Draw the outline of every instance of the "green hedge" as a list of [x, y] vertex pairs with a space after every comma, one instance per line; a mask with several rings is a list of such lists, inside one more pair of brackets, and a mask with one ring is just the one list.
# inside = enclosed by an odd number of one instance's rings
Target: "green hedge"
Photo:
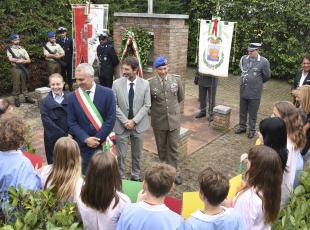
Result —
[[[252, 41], [263, 42], [264, 46], [261, 53], [269, 59], [272, 71], [272, 77], [287, 79], [291, 79], [300, 67], [301, 57], [305, 52], [310, 52], [310, 34], [309, 30], [310, 20], [309, 2], [305, 0], [293, 0], [289, 1], [279, 0], [267, 0], [263, 1], [253, 0], [226, 1], [210, 0], [184, 0], [180, 1], [174, 0], [154, 0], [154, 13], [188, 14], [190, 17], [188, 21], [189, 31], [188, 64], [195, 64], [198, 29], [198, 19], [209, 19], [216, 14], [217, 2], [221, 3], [218, 15], [224, 20], [237, 22], [236, 46], [231, 53], [231, 57], [235, 56], [235, 60], [230, 62], [230, 73], [239, 74], [238, 62], [241, 56], [246, 53], [247, 44]], [[62, 25], [68, 27], [71, 34], [71, 25], [72, 16], [70, 3], [83, 3], [87, 0], [60, 0], [56, 1], [34, 0], [11, 0], [7, 1], [0, 1], [0, 38], [8, 38], [11, 33], [16, 32], [21, 34], [22, 44], [28, 51], [32, 59], [31, 68], [33, 75], [29, 88], [34, 88], [47, 82], [46, 77], [46, 69], [44, 63], [41, 42], [46, 40], [46, 33]], [[115, 20], [113, 13], [117, 11], [128, 12], [147, 12], [147, 0], [93, 0], [92, 3], [103, 4], [109, 4], [109, 27], [111, 32], [112, 24]], [[0, 52], [0, 96], [11, 91], [11, 81], [10, 66], [4, 52]]]
[[[16, 33], [20, 34], [21, 40], [21, 45], [26, 48], [32, 61], [30, 65], [32, 73], [32, 77], [29, 82], [29, 86], [30, 90], [47, 83], [47, 78], [46, 65], [43, 57], [42, 42], [47, 42], [47, 31], [55, 31], [60, 26], [66, 26], [70, 35], [72, 24], [71, 3], [81, 3], [86, 1], [80, 0], [59, 0], [55, 1], [35, 0], [10, 0], [8, 1], [0, 1], [0, 39], [6, 39], [10, 44], [9, 37], [12, 33]], [[2, 49], [0, 52], [0, 95], [6, 94], [11, 92], [12, 83], [11, 78], [11, 68], [5, 53]]]

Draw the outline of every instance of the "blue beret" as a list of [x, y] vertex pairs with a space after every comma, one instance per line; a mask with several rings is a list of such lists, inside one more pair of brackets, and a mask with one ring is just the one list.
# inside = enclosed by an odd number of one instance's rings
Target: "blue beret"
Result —
[[159, 67], [167, 65], [168, 61], [167, 61], [166, 57], [162, 56], [160, 56], [156, 58], [153, 64], [153, 65], [155, 68], [159, 68]]
[[19, 39], [19, 35], [17, 34], [12, 34], [10, 37], [11, 40]]
[[48, 35], [47, 33], [48, 38], [56, 37], [55, 36], [55, 32], [48, 32]]

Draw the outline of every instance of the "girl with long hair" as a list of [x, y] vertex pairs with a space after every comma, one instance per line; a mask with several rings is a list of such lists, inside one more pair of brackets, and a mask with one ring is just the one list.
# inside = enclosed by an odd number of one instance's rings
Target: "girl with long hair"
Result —
[[262, 145], [251, 147], [248, 156], [248, 161], [246, 175], [246, 185], [235, 197], [233, 206], [236, 212], [238, 212], [242, 220], [244, 229], [271, 229], [271, 223], [276, 220], [280, 207], [281, 194], [282, 172], [282, 163], [278, 154], [272, 148]]
[[281, 187], [281, 207], [285, 206], [290, 196], [290, 190], [288, 174], [286, 168], [287, 161], [288, 157], [287, 142], [287, 134], [285, 122], [281, 118], [275, 117], [268, 117], [261, 121], [259, 125], [259, 138], [262, 144], [272, 148], [277, 152], [281, 160], [281, 166], [283, 174], [283, 179]]
[[121, 179], [116, 158], [109, 152], [99, 151], [91, 158], [84, 184], [81, 189], [81, 193], [77, 203], [79, 211], [83, 221], [84, 229], [90, 229], [94, 230], [107, 229], [111, 230], [116, 229], [116, 225], [122, 211], [127, 204], [130, 203], [130, 199], [125, 194], [121, 193]]
[[46, 189], [51, 188], [59, 199], [64, 201], [75, 202], [79, 193], [79, 188], [83, 185], [83, 180], [81, 176], [81, 163], [80, 152], [78, 144], [72, 138], [68, 137], [62, 137], [56, 141], [53, 153], [53, 165], [48, 165], [43, 167], [41, 172], [43, 188]]
[[285, 122], [287, 130], [287, 147], [288, 151], [287, 170], [288, 175], [287, 176], [289, 185], [295, 188], [299, 183], [299, 179], [298, 179], [300, 172], [303, 168], [303, 159], [301, 155], [301, 151], [305, 145], [306, 141], [306, 137], [303, 128], [303, 120], [301, 115], [292, 103], [287, 101], [281, 101], [276, 103], [275, 104], [273, 110], [273, 115], [271, 116], [280, 117]]
[[[305, 116], [304, 122], [304, 126], [303, 128], [307, 139], [305, 147], [302, 149], [301, 153], [304, 157], [305, 161], [310, 157], [310, 153], [308, 154], [307, 153], [309, 149], [310, 149], [310, 105], [310, 85], [305, 85], [301, 87], [300, 87], [292, 92], [299, 104], [301, 109]], [[306, 154], [308, 155], [306, 156], [305, 156]]]

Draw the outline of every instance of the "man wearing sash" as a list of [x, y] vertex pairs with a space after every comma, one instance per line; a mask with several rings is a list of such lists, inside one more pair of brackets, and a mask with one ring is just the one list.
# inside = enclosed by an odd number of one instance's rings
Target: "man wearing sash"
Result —
[[115, 109], [116, 111], [114, 95], [112, 90], [94, 83], [94, 69], [89, 63], [82, 63], [77, 66], [75, 73], [75, 77], [77, 84], [79, 87], [75, 92], [69, 95], [68, 100], [68, 119], [69, 133], [73, 135], [74, 139], [78, 142], [81, 151], [82, 161], [82, 171], [85, 175], [90, 160], [95, 151], [101, 148], [106, 139], [113, 129], [115, 122]]
[[116, 121], [114, 129], [116, 136], [116, 146], [120, 173], [123, 179], [125, 176], [125, 159], [128, 148], [128, 140], [130, 137], [131, 147], [132, 163], [131, 176], [131, 180], [140, 181], [140, 157], [143, 146], [143, 133], [150, 127], [148, 115], [148, 112], [151, 106], [150, 91], [149, 82], [141, 78], [136, 75], [139, 64], [137, 59], [133, 57], [126, 57], [122, 64], [122, 69], [123, 77], [120, 78], [114, 81], [112, 88], [116, 99]]
[[240, 65], [241, 72], [240, 95], [240, 113], [239, 128], [234, 133], [239, 134], [246, 132], [247, 124], [247, 114], [249, 114], [249, 125], [248, 138], [252, 139], [255, 135], [255, 129], [257, 114], [259, 108], [261, 96], [262, 95], [263, 83], [270, 79], [270, 66], [269, 61], [265, 58], [259, 55], [258, 49], [262, 45], [259, 43], [250, 43], [248, 49], [248, 55], [241, 56]]

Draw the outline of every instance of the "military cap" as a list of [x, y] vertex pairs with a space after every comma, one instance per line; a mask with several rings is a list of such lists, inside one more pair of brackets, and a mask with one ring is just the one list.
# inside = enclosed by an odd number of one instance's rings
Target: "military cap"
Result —
[[249, 51], [253, 51], [258, 49], [263, 45], [260, 43], [249, 43], [248, 50]]
[[48, 35], [47, 33], [48, 38], [56, 37], [55, 36], [55, 32], [48, 32]]
[[153, 65], [155, 68], [159, 68], [159, 67], [167, 65], [168, 62], [165, 56], [160, 56], [156, 58], [153, 64]]
[[59, 27], [57, 30], [57, 32], [61, 33], [66, 32], [67, 32], [67, 28], [63, 27]]
[[108, 37], [107, 33], [103, 31], [99, 33], [98, 32], [98, 37]]
[[11, 40], [14, 40], [19, 39], [19, 35], [17, 34], [12, 34], [10, 37]]

